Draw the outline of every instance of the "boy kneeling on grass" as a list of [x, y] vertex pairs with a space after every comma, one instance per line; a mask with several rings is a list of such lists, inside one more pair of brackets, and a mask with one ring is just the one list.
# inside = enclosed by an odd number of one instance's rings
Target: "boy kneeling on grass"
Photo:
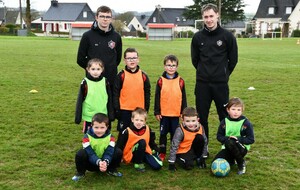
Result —
[[168, 158], [169, 166], [169, 171], [176, 171], [175, 162], [181, 165], [184, 169], [189, 170], [194, 167], [194, 163], [196, 160], [197, 167], [202, 168], [206, 168], [205, 155], [207, 155], [207, 139], [204, 130], [203, 126], [199, 123], [198, 114], [195, 108], [188, 107], [183, 110], [182, 115], [182, 123], [176, 130], [172, 142], [169, 159]]
[[84, 136], [82, 141], [83, 149], [79, 150], [76, 154], [75, 159], [77, 173], [72, 179], [73, 181], [77, 181], [83, 177], [84, 177], [86, 170], [93, 171], [107, 172], [107, 174], [118, 177], [123, 175], [116, 169], [121, 161], [122, 150], [115, 150], [115, 139], [112, 135], [108, 129], [109, 125], [109, 119], [106, 115], [101, 113], [98, 113], [93, 116], [92, 121], [92, 125], [91, 127]]

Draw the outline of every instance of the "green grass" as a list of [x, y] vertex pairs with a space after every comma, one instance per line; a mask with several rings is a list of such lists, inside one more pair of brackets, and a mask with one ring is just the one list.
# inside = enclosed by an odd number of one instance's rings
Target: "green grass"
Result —
[[[74, 125], [74, 112], [78, 89], [84, 72], [76, 63], [76, 55], [79, 42], [66, 39], [57, 39], [30, 37], [9, 37], [1, 36], [0, 41], [0, 66], [1, 70], [0, 81], [0, 103], [1, 107], [0, 122], [0, 189], [135, 189], [282, 189], [300, 189], [300, 169], [299, 165], [300, 145], [300, 84], [300, 46], [296, 44], [296, 39], [271, 40], [251, 39], [238, 39], [239, 51], [239, 62], [230, 79], [230, 96], [237, 96], [243, 99], [246, 105], [245, 115], [251, 120], [254, 126], [256, 140], [246, 158], [247, 166], [247, 173], [242, 176], [235, 175], [238, 168], [234, 167], [227, 178], [216, 178], [212, 176], [209, 169], [186, 171], [180, 168], [176, 173], [170, 173], [167, 169], [167, 161], [161, 171], [156, 172], [149, 169], [143, 174], [137, 173], [132, 166], [121, 165], [120, 171], [125, 175], [120, 179], [101, 174], [88, 172], [85, 178], [76, 184], [71, 179], [75, 172], [74, 157], [75, 153], [81, 146], [81, 125]], [[134, 39], [123, 39], [124, 49], [131, 47], [137, 48], [140, 54], [140, 66], [149, 76], [152, 87], [152, 95], [150, 113], [148, 123], [157, 133], [158, 139], [158, 122], [154, 119], [153, 112], [155, 85], [156, 81], [163, 71], [162, 62], [165, 55], [171, 53], [177, 55], [180, 61], [178, 70], [181, 76], [185, 79], [188, 102], [189, 106], [194, 106], [194, 97], [195, 71], [190, 62], [190, 39], [170, 41], [149, 41]], [[210, 125], [210, 141], [209, 150], [211, 155], [207, 161], [209, 165], [213, 157], [220, 149], [220, 145], [215, 138], [218, 123], [216, 109], [212, 106], [209, 119]], [[257, 90], [251, 91], [246, 89], [253, 85]], [[28, 93], [33, 89], [37, 89], [38, 93]], [[124, 67], [123, 61], [119, 69]]]

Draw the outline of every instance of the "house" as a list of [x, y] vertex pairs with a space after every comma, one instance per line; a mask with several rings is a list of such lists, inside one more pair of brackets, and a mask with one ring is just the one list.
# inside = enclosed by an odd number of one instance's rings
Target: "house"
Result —
[[178, 33], [186, 31], [191, 31], [195, 32], [197, 31], [194, 26], [195, 20], [191, 19], [186, 19], [183, 15], [183, 14], [186, 10], [186, 8], [163, 8], [159, 5], [157, 5], [156, 8], [148, 20], [146, 24], [146, 25], [150, 23], [171, 23], [175, 25], [174, 31]]
[[151, 16], [147, 16], [143, 14], [143, 15], [138, 16], [134, 16], [134, 17], [130, 22], [128, 25], [128, 27], [130, 30], [131, 31], [139, 31], [143, 33], [146, 32], [147, 29], [146, 24], [148, 20], [150, 17]]
[[235, 35], [242, 35], [246, 30], [246, 23], [243, 21], [233, 21], [222, 25], [222, 27], [223, 27], [228, 30], [231, 31], [233, 31]]
[[293, 30], [300, 29], [300, 0], [261, 0], [257, 11], [253, 19], [254, 29], [255, 34], [260, 36], [274, 31], [280, 29], [283, 37], [290, 37], [293, 31]]
[[48, 34], [48, 33], [55, 32], [70, 32], [72, 22], [73, 23], [88, 23], [91, 25], [95, 19], [95, 16], [93, 12], [87, 3], [60, 3], [56, 0], [51, 0], [51, 5], [50, 7], [45, 14], [41, 17], [42, 29], [42, 30]]
[[[3, 25], [11, 24], [16, 25], [20, 25], [21, 21], [20, 17], [21, 17], [20, 11], [18, 9], [3, 7], [4, 8], [0, 8], [0, 23], [1, 27]], [[22, 18], [22, 28], [25, 28], [26, 26], [24, 18]], [[23, 14], [22, 17], [24, 16]]]

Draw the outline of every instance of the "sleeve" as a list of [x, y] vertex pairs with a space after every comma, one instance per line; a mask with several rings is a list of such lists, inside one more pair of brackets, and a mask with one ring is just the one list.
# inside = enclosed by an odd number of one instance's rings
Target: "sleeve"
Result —
[[84, 69], [86, 69], [88, 60], [89, 60], [88, 56], [89, 42], [89, 41], [86, 34], [83, 34], [83, 35], [80, 42], [77, 54], [77, 64]]
[[156, 141], [155, 143], [156, 137], [155, 132], [150, 129], [150, 138], [149, 145], [151, 149], [157, 151], [155, 152], [159, 152], [159, 148], [156, 143]]
[[187, 106], [187, 101], [185, 87], [185, 83], [183, 79], [181, 77], [180, 81], [182, 88], [182, 97], [181, 110], [181, 114], [182, 112]]
[[170, 163], [175, 163], [176, 159], [176, 155], [178, 148], [180, 144], [183, 139], [183, 135], [184, 135], [182, 130], [181, 127], [177, 127], [177, 128], [174, 134], [171, 145], [169, 158], [168, 161]]
[[77, 99], [75, 115], [75, 123], [78, 124], [81, 122], [82, 118], [82, 106], [83, 102], [85, 99], [87, 91], [87, 85], [85, 80], [83, 79], [80, 85], [80, 86]]
[[203, 134], [202, 135], [204, 139], [204, 145], [202, 155], [202, 157], [207, 158], [208, 152], [208, 141], [207, 137], [205, 133], [204, 127], [200, 124], [200, 127], [202, 127]]
[[116, 61], [117, 65], [119, 65], [122, 59], [122, 40], [121, 36], [119, 36], [117, 45], [116, 49], [117, 53], [117, 60]]
[[253, 127], [249, 120], [247, 118], [243, 125], [243, 129], [241, 133], [241, 137], [238, 138], [239, 142], [243, 144], [250, 145], [248, 144], [253, 144], [255, 141], [254, 136], [254, 132]]
[[145, 109], [148, 113], [149, 112], [150, 104], [151, 88], [150, 81], [147, 75], [143, 72], [143, 77], [145, 77], [144, 84], [144, 89], [145, 105]]
[[217, 133], [217, 140], [223, 144], [225, 144], [225, 143], [228, 139], [230, 137], [226, 136], [225, 137], [226, 131], [225, 120], [224, 120], [220, 123]]
[[197, 35], [194, 35], [193, 39], [192, 37], [191, 48], [191, 60], [193, 65], [195, 69], [197, 69], [198, 63], [200, 59], [199, 44], [197, 42]]
[[228, 67], [230, 74], [232, 73], [238, 61], [238, 48], [236, 40], [237, 39], [233, 36], [234, 35], [230, 33], [231, 39], [229, 43], [228, 50], [227, 48], [228, 54]]
[[90, 144], [90, 142], [87, 134], [85, 134], [82, 141], [83, 148], [86, 152], [88, 156], [89, 162], [94, 165], [98, 166], [100, 161], [102, 160], [97, 156], [95, 152], [92, 148]]
[[109, 145], [105, 150], [103, 156], [102, 155], [102, 160], [105, 161], [110, 164], [111, 163], [114, 152], [115, 146], [115, 137], [111, 135]]
[[115, 119], [114, 112], [113, 103], [112, 96], [112, 92], [110, 86], [110, 85], [107, 79], [106, 80], [106, 89], [108, 96], [107, 108], [109, 120], [112, 121]]
[[160, 101], [161, 87], [162, 80], [163, 79], [159, 78], [156, 85], [155, 95], [154, 110], [154, 115], [161, 115]]
[[124, 74], [124, 71], [121, 71], [117, 76], [115, 82], [113, 92], [113, 106], [116, 112], [120, 110], [120, 100], [119, 102], [120, 94], [120, 90], [121, 92], [123, 82], [121, 76], [123, 72]]
[[123, 151], [125, 147], [128, 140], [128, 130], [126, 127], [126, 129], [122, 131], [122, 132], [119, 136], [116, 147], [120, 148], [122, 151]]

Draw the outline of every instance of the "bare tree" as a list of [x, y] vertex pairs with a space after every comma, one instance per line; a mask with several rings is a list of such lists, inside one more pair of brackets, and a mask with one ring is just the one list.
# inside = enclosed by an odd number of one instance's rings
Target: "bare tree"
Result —
[[26, 17], [25, 21], [27, 26], [27, 34], [30, 34], [31, 30], [31, 10], [30, 12], [31, 6], [30, 8], [31, 4], [30, 6], [30, 0], [26, 0]]

